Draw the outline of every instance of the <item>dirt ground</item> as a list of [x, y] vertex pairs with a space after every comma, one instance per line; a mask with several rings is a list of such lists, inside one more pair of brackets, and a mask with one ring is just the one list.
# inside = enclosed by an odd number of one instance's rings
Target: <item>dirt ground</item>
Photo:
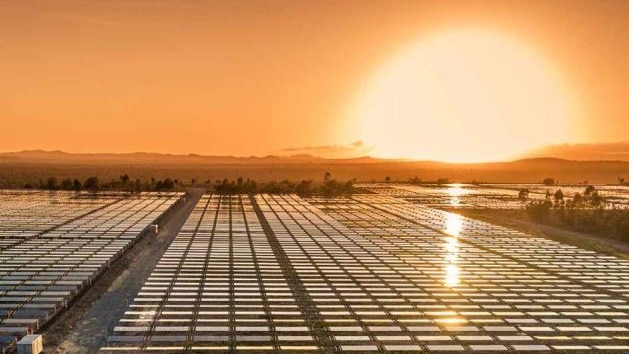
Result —
[[107, 337], [139, 290], [168, 246], [175, 237], [202, 194], [202, 190], [195, 189], [188, 191], [187, 201], [180, 205], [160, 222], [160, 231], [158, 235], [150, 234], [145, 235], [119, 259], [99, 277], [97, 281], [65, 311], [47, 325], [43, 332], [44, 340], [44, 353], [96, 353], [107, 341]]

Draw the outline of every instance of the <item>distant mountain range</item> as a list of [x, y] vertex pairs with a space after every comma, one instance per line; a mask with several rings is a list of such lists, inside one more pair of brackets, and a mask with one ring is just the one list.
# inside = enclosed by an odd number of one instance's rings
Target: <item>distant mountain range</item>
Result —
[[[555, 157], [531, 157], [509, 162], [474, 163], [449, 163], [433, 161], [418, 161], [383, 159], [364, 157], [336, 159], [322, 158], [307, 154], [284, 156], [247, 157], [161, 154], [157, 153], [67, 153], [59, 151], [46, 151], [36, 150], [17, 152], [0, 153], [0, 187], [20, 187], [27, 183], [35, 185], [48, 177], [85, 179], [91, 176], [97, 176], [103, 180], [114, 180], [124, 174], [143, 180], [154, 178], [177, 178], [188, 181], [194, 179], [198, 181], [243, 177], [259, 181], [280, 180], [319, 180], [329, 171], [337, 180], [381, 181], [388, 177], [395, 181], [404, 181], [417, 177], [428, 182], [443, 178], [458, 182], [539, 182], [548, 176], [565, 183], [617, 183], [619, 177], [629, 177], [629, 160], [622, 149], [629, 144], [606, 144], [609, 148], [586, 149], [582, 146], [576, 147], [547, 148], [548, 154]], [[556, 158], [568, 156], [571, 160]]]
[[[61, 151], [28, 150], [24, 151], [0, 153], [0, 162], [50, 163], [70, 163], [107, 164], [111, 163], [120, 164], [130, 163], [145, 164], [207, 164], [282, 164], [305, 163], [368, 163], [386, 161], [374, 158], [366, 157], [331, 159], [323, 158], [307, 154], [299, 154], [283, 156], [270, 155], [261, 157], [254, 156], [246, 157], [201, 155], [197, 154], [186, 154], [188, 155], [143, 152], [125, 153], [68, 153]], [[398, 160], [385, 160], [389, 162]]]
[[[131, 153], [68, 153], [61, 151], [28, 150], [26, 151], [0, 153], [0, 162], [65, 163], [116, 163], [121, 164], [128, 163], [151, 164], [157, 163], [176, 164], [280, 164], [303, 163], [320, 163], [327, 164], [403, 162], [439, 163], [431, 161], [416, 161], [389, 159], [380, 159], [367, 156], [351, 158], [324, 158], [309, 154], [300, 154], [280, 156], [274, 155], [260, 157], [252, 156], [248, 157], [226, 156], [219, 156], [192, 154], [183, 155], [173, 154], [139, 152]], [[536, 149], [521, 156], [523, 160], [534, 158], [551, 158], [576, 161], [629, 161], [629, 142], [621, 142], [617, 143], [589, 144], [575, 144], [553, 145]]]
[[573, 144], [553, 145], [534, 150], [524, 155], [525, 158], [547, 157], [551, 157], [569, 160], [582, 161], [629, 161], [629, 142], [619, 142], [617, 143], [583, 144]]

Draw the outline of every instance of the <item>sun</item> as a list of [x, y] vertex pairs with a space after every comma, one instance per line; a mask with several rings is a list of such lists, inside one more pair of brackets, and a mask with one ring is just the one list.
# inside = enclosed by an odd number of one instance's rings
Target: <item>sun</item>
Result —
[[569, 96], [559, 76], [548, 63], [533, 50], [504, 35], [482, 30], [459, 29], [435, 34], [416, 42], [376, 73], [360, 93], [352, 110], [361, 139], [372, 148], [372, 153], [378, 157], [424, 159], [458, 162], [478, 162], [514, 158], [532, 148], [567, 141], [572, 137]]

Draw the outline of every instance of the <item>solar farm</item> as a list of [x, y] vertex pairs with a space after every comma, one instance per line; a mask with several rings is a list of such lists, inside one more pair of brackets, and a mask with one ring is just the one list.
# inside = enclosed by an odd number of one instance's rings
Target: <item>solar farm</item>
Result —
[[[538, 184], [485, 184], [481, 185], [463, 184], [451, 184], [435, 185], [425, 184], [421, 185], [405, 184], [365, 183], [356, 185], [373, 193], [400, 198], [410, 202], [437, 208], [464, 209], [520, 209], [527, 203], [518, 198], [519, 191], [525, 188], [528, 192], [528, 200], [545, 200], [547, 192], [551, 194], [560, 189], [567, 198], [572, 198], [575, 194], [584, 192], [586, 185], [552, 186], [546, 186]], [[625, 186], [595, 185], [595, 189], [604, 199], [604, 208], [609, 209], [629, 209], [629, 187]]]
[[5, 350], [14, 347], [18, 338], [26, 334], [35, 332], [71, 303], [105, 269], [156, 221], [165, 211], [174, 206], [182, 195], [177, 193], [128, 195], [116, 194], [96, 197], [91, 195], [59, 192], [5, 192], [0, 195], [0, 230], [1, 234], [0, 253], [0, 334], [0, 343]]
[[[101, 353], [172, 352], [330, 353], [355, 352], [629, 352], [629, 261], [459, 215], [441, 208], [517, 208], [520, 185], [470, 186], [466, 185], [426, 186], [395, 184], [362, 184], [363, 193], [337, 197], [259, 194], [253, 195], [203, 194], [150, 272], [131, 301], [120, 303], [122, 316], [112, 323], [103, 342], [96, 350]], [[24, 334], [37, 333], [65, 309], [138, 239], [150, 236], [149, 226], [156, 223], [185, 200], [184, 193], [95, 194], [62, 192], [0, 191], [1, 339], [8, 352]], [[629, 203], [629, 189], [599, 187], [606, 197], [621, 205]], [[544, 186], [530, 185], [531, 198], [545, 195]], [[576, 186], [566, 194], [582, 190]]]

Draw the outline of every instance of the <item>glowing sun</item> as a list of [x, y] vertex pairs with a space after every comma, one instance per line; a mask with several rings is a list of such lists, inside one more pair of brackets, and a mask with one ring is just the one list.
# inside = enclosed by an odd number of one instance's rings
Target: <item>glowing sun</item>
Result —
[[443, 32], [423, 39], [412, 45], [378, 71], [358, 97], [353, 112], [362, 140], [373, 149], [373, 155], [380, 157], [397, 157], [451, 161], [486, 161], [513, 158], [529, 149], [547, 144], [563, 142], [570, 139], [569, 104], [568, 96], [556, 72], [536, 52], [513, 39], [493, 32], [466, 29]]

